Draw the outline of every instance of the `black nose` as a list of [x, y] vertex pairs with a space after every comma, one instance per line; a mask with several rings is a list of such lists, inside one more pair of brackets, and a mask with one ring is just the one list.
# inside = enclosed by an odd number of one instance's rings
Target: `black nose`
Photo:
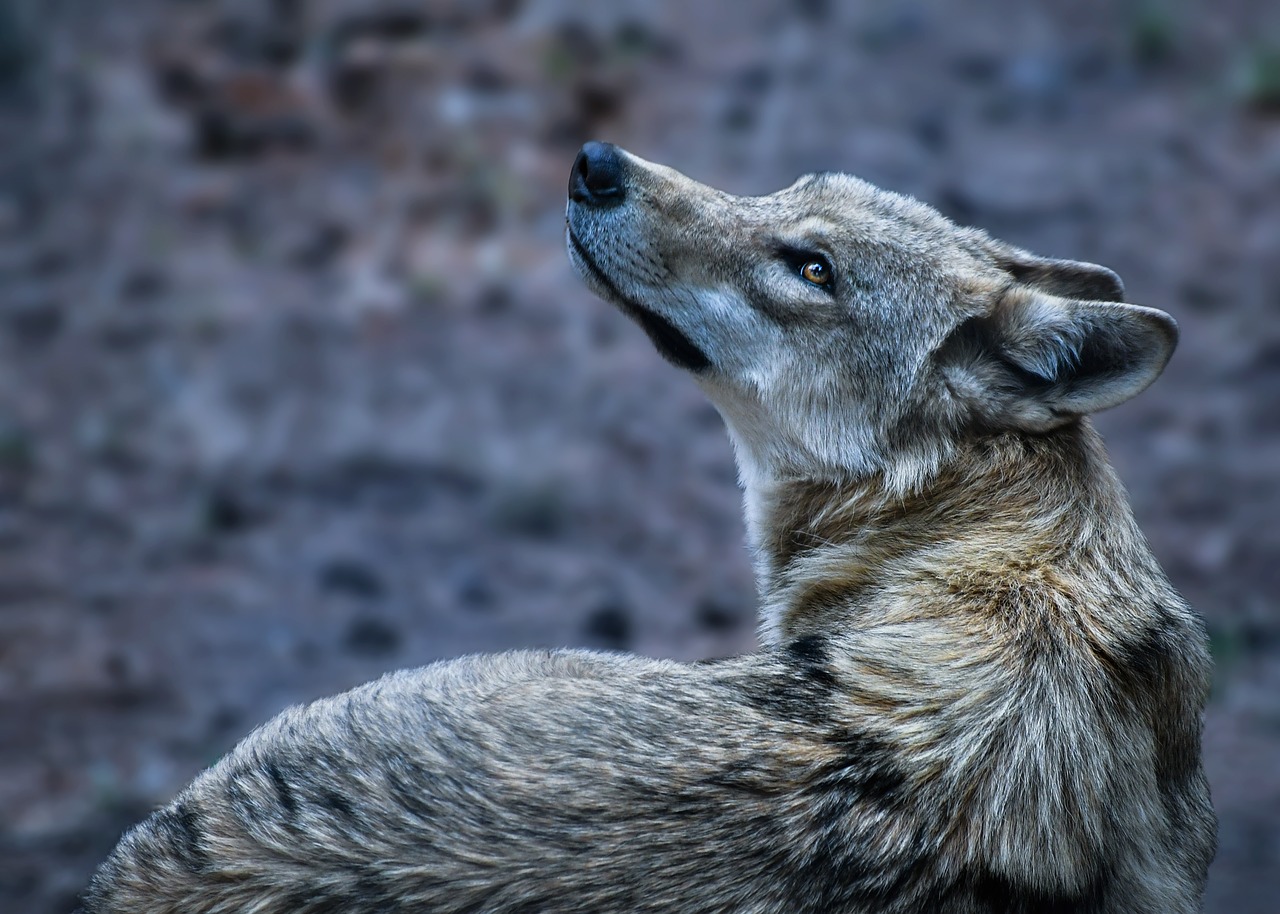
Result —
[[617, 147], [611, 144], [592, 141], [584, 144], [577, 156], [572, 169], [569, 184], [569, 196], [575, 203], [593, 206], [613, 205], [621, 202], [625, 196], [624, 179], [624, 161]]

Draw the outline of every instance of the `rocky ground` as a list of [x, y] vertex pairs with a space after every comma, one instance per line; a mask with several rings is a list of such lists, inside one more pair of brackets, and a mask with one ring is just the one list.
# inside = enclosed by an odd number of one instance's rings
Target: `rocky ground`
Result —
[[1210, 624], [1218, 672], [1206, 733], [1207, 759], [1223, 829], [1207, 907], [1216, 914], [1272, 911], [1280, 884], [1280, 373], [1280, 16], [1268, 0], [1227, 0], [1201, 16], [1174, 0], [1081, 1], [1048, 13], [1012, 1], [883, 3], [572, 4], [564, 0], [129, 0], [0, 0], [0, 894], [6, 910], [61, 914], [121, 831], [276, 710], [398, 668], [467, 652], [537, 645], [591, 645], [685, 658], [740, 652], [753, 644], [753, 596], [729, 448], [716, 415], [689, 381], [658, 360], [641, 333], [579, 286], [561, 253], [563, 186], [580, 142], [603, 137], [737, 193], [773, 191], [807, 169], [848, 169], [1035, 251], [1108, 263], [1125, 277], [1131, 300], [1167, 308], [1183, 324], [1182, 344], [1163, 380], [1099, 422], [1157, 554]]

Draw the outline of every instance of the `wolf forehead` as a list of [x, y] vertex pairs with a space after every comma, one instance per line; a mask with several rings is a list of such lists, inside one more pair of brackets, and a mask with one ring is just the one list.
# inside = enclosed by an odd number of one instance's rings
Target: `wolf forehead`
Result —
[[998, 282], [1018, 278], [998, 256], [992, 239], [981, 229], [959, 226], [933, 207], [914, 198], [881, 188], [852, 174], [838, 171], [821, 171], [803, 175], [788, 187], [759, 200], [767, 218], [779, 236], [813, 244], [823, 253], [837, 260], [853, 260], [865, 266], [873, 264], [893, 278], [918, 278], [938, 273], [980, 276], [985, 273]]
[[800, 176], [792, 185], [762, 196], [740, 196], [724, 193], [679, 174], [671, 185], [663, 180], [673, 174], [667, 168], [650, 171], [642, 166], [625, 172], [626, 191], [635, 201], [677, 224], [688, 222], [700, 227], [712, 221], [725, 231], [718, 235], [699, 235], [707, 248], [717, 241], [771, 243], [802, 242], [829, 246], [829, 255], [881, 250], [914, 256], [938, 257], [955, 252], [957, 243], [962, 251], [988, 259], [981, 247], [982, 231], [958, 227], [932, 207], [913, 198], [884, 189], [854, 175], [837, 171], [819, 171]]
[[876, 240], [880, 230], [890, 227], [911, 229], [906, 240], [925, 239], [943, 240], [962, 230], [934, 208], [914, 198], [881, 188], [868, 181], [846, 172], [828, 170], [803, 174], [792, 185], [760, 199], [774, 214], [778, 213], [778, 204], [782, 204], [781, 214], [800, 220], [813, 220], [816, 225], [828, 225], [853, 234], [864, 234], [868, 240]]

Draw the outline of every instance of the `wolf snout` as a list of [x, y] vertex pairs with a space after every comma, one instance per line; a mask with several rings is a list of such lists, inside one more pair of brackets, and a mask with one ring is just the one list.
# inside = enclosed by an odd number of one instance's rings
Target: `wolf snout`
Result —
[[574, 203], [590, 206], [600, 206], [615, 205], [623, 201], [625, 194], [625, 164], [619, 148], [609, 143], [590, 141], [583, 145], [573, 164], [569, 184], [569, 197]]

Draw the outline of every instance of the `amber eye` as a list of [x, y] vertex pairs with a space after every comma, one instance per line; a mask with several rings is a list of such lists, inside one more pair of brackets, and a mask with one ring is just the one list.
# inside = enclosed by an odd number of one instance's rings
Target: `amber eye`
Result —
[[831, 269], [826, 262], [818, 260], [804, 262], [800, 272], [802, 277], [809, 282], [820, 286], [827, 285], [831, 278]]

